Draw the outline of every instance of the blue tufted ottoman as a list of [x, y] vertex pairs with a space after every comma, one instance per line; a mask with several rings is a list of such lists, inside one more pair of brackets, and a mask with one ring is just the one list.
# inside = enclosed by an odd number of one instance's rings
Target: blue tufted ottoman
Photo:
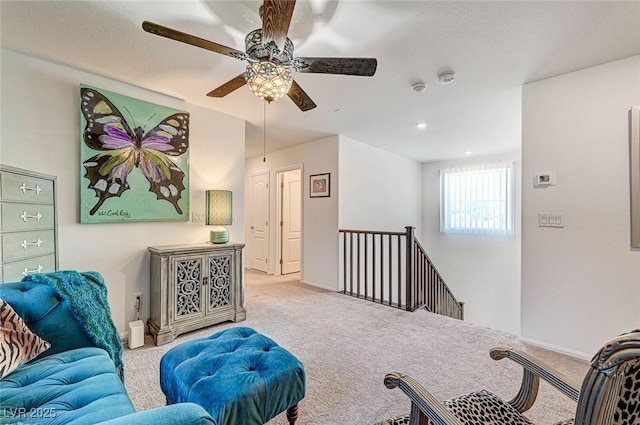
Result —
[[162, 357], [160, 365], [160, 384], [169, 404], [188, 401], [199, 404], [209, 412], [219, 425], [262, 425], [286, 409], [289, 424], [293, 425], [297, 419], [298, 403], [305, 395], [305, 373], [302, 363], [293, 355], [270, 339], [247, 327], [235, 327], [218, 332], [209, 337], [190, 340], [171, 349]]

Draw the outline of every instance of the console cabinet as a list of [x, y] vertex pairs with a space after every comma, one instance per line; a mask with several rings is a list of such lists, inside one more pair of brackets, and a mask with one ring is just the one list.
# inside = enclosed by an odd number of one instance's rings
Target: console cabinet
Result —
[[54, 272], [57, 268], [58, 260], [57, 249], [55, 177], [4, 165], [0, 165], [0, 268], [0, 283], [18, 281], [28, 274]]
[[242, 253], [245, 244], [233, 243], [221, 244], [201, 243], [203, 244], [157, 246], [148, 248], [151, 257], [150, 266], [150, 315], [147, 325], [156, 345], [167, 344], [180, 334], [227, 321], [243, 321], [246, 317], [244, 298], [244, 283]]

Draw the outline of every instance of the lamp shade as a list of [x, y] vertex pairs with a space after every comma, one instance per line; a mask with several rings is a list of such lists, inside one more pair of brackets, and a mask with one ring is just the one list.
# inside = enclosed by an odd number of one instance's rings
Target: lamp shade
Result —
[[284, 96], [292, 85], [293, 79], [290, 71], [283, 66], [270, 61], [261, 61], [250, 64], [246, 67], [245, 78], [250, 89], [256, 96], [270, 102], [278, 99]]
[[221, 226], [232, 224], [232, 192], [221, 190], [210, 190], [206, 192], [205, 219], [207, 225], [216, 225], [210, 232], [210, 241], [213, 243], [227, 243], [229, 240], [228, 230]]
[[207, 225], [232, 225], [232, 191], [216, 190], [208, 190], [206, 193], [205, 219]]

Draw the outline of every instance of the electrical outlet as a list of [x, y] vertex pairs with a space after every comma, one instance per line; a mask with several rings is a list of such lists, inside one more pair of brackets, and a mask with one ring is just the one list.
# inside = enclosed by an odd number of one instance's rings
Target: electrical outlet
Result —
[[133, 296], [133, 308], [137, 311], [141, 310], [142, 308], [142, 300], [143, 294], [141, 293], [135, 293]]

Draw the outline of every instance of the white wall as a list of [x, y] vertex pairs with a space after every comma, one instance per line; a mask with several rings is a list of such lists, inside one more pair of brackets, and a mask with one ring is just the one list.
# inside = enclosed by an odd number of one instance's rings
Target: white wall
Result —
[[[339, 207], [339, 229], [354, 230], [405, 232], [406, 225], [416, 227], [414, 235], [420, 239], [421, 217], [421, 164], [415, 161], [392, 153], [340, 135], [339, 152], [340, 192]], [[360, 278], [352, 268], [345, 282], [345, 273], [343, 261], [339, 260], [339, 289], [353, 289], [360, 280], [364, 286], [367, 281], [367, 290], [361, 289], [369, 295], [376, 293], [376, 297], [388, 301], [397, 302], [397, 289], [400, 284], [400, 300], [405, 300], [405, 287], [403, 283], [404, 273], [399, 279], [396, 272], [392, 272], [390, 279], [385, 272], [381, 277], [380, 260], [374, 268], [373, 247], [373, 235], [366, 236], [370, 252], [365, 253], [364, 246], [359, 261], [364, 265], [360, 270]], [[404, 270], [404, 264], [398, 264], [397, 255], [393, 253], [391, 265], [386, 265], [386, 270]], [[347, 260], [347, 270], [350, 261], [356, 261], [358, 251], [347, 248], [347, 257], [352, 256], [351, 260]], [[344, 255], [344, 240], [341, 235], [338, 250], [340, 260]], [[390, 245], [377, 239], [378, 249], [390, 249]], [[352, 236], [347, 243], [355, 243]], [[390, 285], [392, 288], [391, 295], [387, 289]], [[395, 248], [395, 237], [391, 249]], [[365, 237], [361, 236], [362, 244]]]
[[[603, 343], [619, 333], [637, 328], [640, 322], [640, 252], [630, 250], [629, 149], [629, 110], [634, 105], [640, 105], [640, 55], [630, 58], [525, 85], [523, 95], [523, 155], [522, 335], [526, 340], [584, 356], [592, 355]], [[541, 228], [537, 226], [538, 212], [560, 212], [564, 214], [565, 228]], [[532, 184], [534, 173], [556, 171], [558, 185], [535, 190]]]
[[520, 158], [519, 152], [483, 157], [423, 164], [422, 169], [422, 221], [423, 229], [422, 236], [423, 246], [448, 286], [458, 300], [465, 302], [465, 320], [498, 329], [518, 335], [520, 331], [520, 246], [521, 241], [519, 203], [519, 164], [515, 167], [516, 189], [515, 233], [511, 235], [457, 234], [440, 232], [440, 169], [455, 166], [469, 165], [485, 161], [492, 162], [519, 163]]
[[[337, 248], [338, 240], [338, 207], [339, 191], [338, 162], [338, 136], [332, 136], [268, 154], [264, 163], [262, 156], [246, 160], [246, 193], [250, 193], [251, 175], [270, 169], [270, 223], [276, 223], [276, 173], [299, 165], [302, 169], [303, 200], [302, 205], [302, 250], [301, 279], [304, 283], [332, 290], [337, 290], [338, 260]], [[309, 175], [330, 173], [330, 197], [318, 198], [309, 198]], [[270, 246], [269, 253], [269, 273], [275, 273], [276, 254], [275, 243], [277, 226], [271, 225], [269, 229]], [[245, 229], [247, 236], [247, 253], [252, 249], [250, 229]], [[247, 210], [251, 208], [250, 202], [247, 198]], [[246, 227], [251, 226], [248, 221]]]
[[404, 231], [405, 226], [416, 226], [416, 235], [420, 236], [421, 198], [421, 165], [417, 162], [340, 135], [339, 153], [340, 193], [339, 227], [345, 229], [391, 231]]
[[147, 246], [158, 245], [201, 242], [208, 239], [208, 228], [201, 222], [79, 224], [79, 188], [81, 183], [80, 168], [80, 133], [79, 84], [84, 83], [144, 100], [190, 112], [190, 211], [204, 213], [204, 190], [209, 189], [227, 189], [233, 191], [235, 223], [229, 228], [231, 240], [244, 242], [244, 121], [170, 97], [85, 72], [8, 51], [2, 50], [0, 161], [5, 164], [57, 176], [58, 192], [57, 200], [58, 208], [59, 265], [61, 269], [96, 270], [103, 275], [108, 287], [109, 299], [115, 323], [120, 331], [125, 331], [127, 322], [134, 318], [132, 294], [143, 291], [144, 303], [141, 318], [146, 320], [148, 313], [149, 289], [149, 260]]

